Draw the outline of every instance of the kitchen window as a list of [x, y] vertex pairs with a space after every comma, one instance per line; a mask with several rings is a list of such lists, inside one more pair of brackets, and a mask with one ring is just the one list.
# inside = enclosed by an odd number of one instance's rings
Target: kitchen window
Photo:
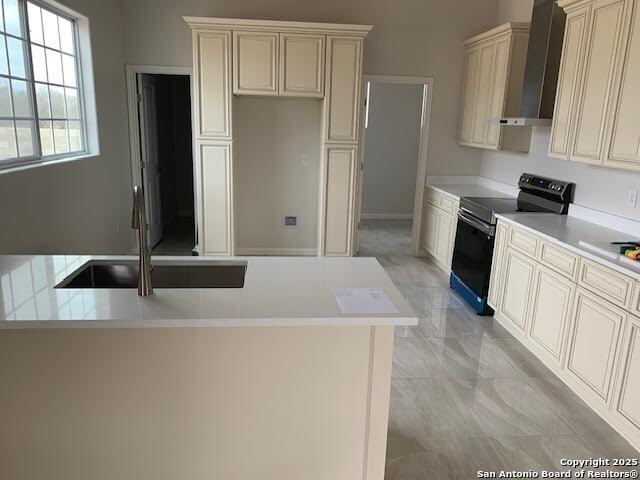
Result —
[[77, 25], [74, 18], [43, 3], [21, 0], [0, 0], [1, 13], [0, 24], [0, 168], [77, 156], [87, 153], [86, 128], [83, 104], [83, 95]]

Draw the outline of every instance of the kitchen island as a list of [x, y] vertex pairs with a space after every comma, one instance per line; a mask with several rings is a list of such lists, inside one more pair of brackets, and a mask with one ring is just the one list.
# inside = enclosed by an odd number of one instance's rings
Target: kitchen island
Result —
[[[54, 288], [86, 262], [134, 261], [133, 257], [33, 256], [0, 256], [0, 383], [0, 478], [23, 479], [201, 479], [383, 479], [384, 472], [394, 325], [416, 325], [418, 319], [374, 258], [233, 258], [231, 262], [246, 262], [247, 268], [243, 288], [192, 289], [157, 288], [151, 297], [138, 297], [135, 289]], [[394, 307], [391, 313], [342, 313], [333, 289], [383, 289]], [[170, 258], [154, 259], [153, 264], [177, 262], [225, 262], [203, 258]]]

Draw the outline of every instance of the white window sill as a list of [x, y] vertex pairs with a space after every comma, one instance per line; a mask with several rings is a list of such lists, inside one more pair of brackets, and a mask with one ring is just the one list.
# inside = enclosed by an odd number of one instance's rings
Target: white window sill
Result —
[[92, 153], [84, 153], [76, 156], [42, 160], [38, 160], [27, 163], [19, 163], [5, 166], [4, 168], [0, 163], [0, 175], [6, 174], [43, 167], [82, 160], [87, 160], [95, 158], [99, 156], [99, 153]]

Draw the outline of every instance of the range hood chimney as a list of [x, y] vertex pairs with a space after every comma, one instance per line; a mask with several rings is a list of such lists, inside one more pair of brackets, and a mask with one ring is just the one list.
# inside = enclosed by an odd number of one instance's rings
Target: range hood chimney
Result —
[[491, 119], [490, 123], [495, 124], [517, 126], [550, 125], [552, 120], [564, 33], [566, 15], [562, 9], [558, 7], [555, 0], [535, 0], [533, 8], [524, 78], [519, 113], [519, 117], [506, 117]]

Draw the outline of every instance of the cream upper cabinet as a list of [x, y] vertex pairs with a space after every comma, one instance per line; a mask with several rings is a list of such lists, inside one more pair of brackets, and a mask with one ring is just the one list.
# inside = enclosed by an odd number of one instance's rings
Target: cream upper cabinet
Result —
[[618, 51], [623, 28], [624, 0], [609, 0], [595, 3], [592, 8], [591, 16], [589, 24], [589, 35], [584, 62], [584, 70], [579, 93], [575, 119], [576, 125], [575, 136], [571, 158], [589, 163], [601, 163], [601, 158], [605, 141], [605, 125], [606, 115], [610, 93], [612, 89]]
[[522, 88], [528, 40], [529, 24], [523, 23], [507, 23], [465, 41], [465, 66], [458, 135], [458, 141], [462, 145], [495, 150], [506, 150], [528, 152], [530, 143], [531, 128], [501, 126], [488, 124], [491, 118], [517, 115]]
[[362, 38], [355, 38], [327, 36], [327, 77], [325, 108], [325, 142], [332, 143], [352, 143], [357, 141], [358, 133], [358, 120], [360, 96], [360, 85], [362, 57]]
[[612, 104], [609, 122], [610, 128], [607, 136], [609, 143], [604, 158], [604, 165], [625, 168], [640, 168], [640, 123], [639, 119], [640, 105], [640, 97], [637, 92], [640, 85], [640, 2], [635, 1], [630, 3], [629, 13], [631, 20], [630, 27], [623, 52], [621, 74], [613, 95], [615, 100]]
[[193, 35], [194, 67], [194, 98], [195, 134], [196, 138], [208, 139], [219, 138], [227, 140], [231, 138], [231, 35], [231, 31], [199, 31], [195, 30]]
[[559, 71], [549, 149], [549, 156], [562, 159], [568, 158], [572, 137], [573, 120], [581, 68], [581, 59], [584, 49], [586, 27], [589, 19], [590, 7], [586, 6], [572, 11], [567, 14], [561, 60]]
[[622, 346], [622, 354], [620, 358], [618, 372], [618, 395], [615, 406], [615, 412], [623, 421], [628, 422], [629, 426], [634, 429], [640, 429], [640, 318], [634, 317], [630, 317], [626, 330]]
[[468, 49], [465, 53], [465, 71], [462, 100], [458, 138], [460, 144], [467, 145], [471, 145], [471, 139], [474, 123], [473, 115], [475, 103], [475, 98], [477, 91], [479, 66], [480, 64], [479, 59], [480, 51], [478, 47], [473, 49]]
[[516, 250], [508, 247], [504, 261], [503, 272], [503, 285], [502, 289], [500, 311], [520, 329], [524, 332], [526, 328], [526, 318], [534, 279], [534, 275], [536, 266], [534, 261], [525, 256]]
[[276, 95], [278, 91], [278, 62], [279, 52], [278, 45], [279, 37], [278, 33], [246, 31], [234, 31], [233, 37], [234, 47], [234, 57], [233, 61], [234, 73], [234, 94], [257, 95]]
[[549, 150], [549, 155], [556, 158], [617, 168], [640, 170], [640, 127], [637, 120], [637, 112], [640, 106], [636, 93], [640, 87], [640, 21], [638, 17], [638, 0], [559, 0], [558, 4], [567, 12], [567, 19]]
[[491, 92], [494, 82], [494, 63], [495, 59], [496, 43], [493, 42], [480, 48], [479, 61], [479, 71], [477, 79], [477, 92], [474, 109], [471, 145], [480, 147], [484, 146], [487, 135], [491, 96], [485, 93]]
[[542, 266], [538, 266], [533, 286], [533, 293], [528, 315], [528, 334], [541, 349], [542, 353], [547, 356], [560, 367], [565, 336], [570, 319], [576, 285], [570, 280]]
[[279, 91], [280, 95], [301, 97], [323, 97], [324, 91], [325, 35], [299, 34], [280, 34], [280, 87]]

